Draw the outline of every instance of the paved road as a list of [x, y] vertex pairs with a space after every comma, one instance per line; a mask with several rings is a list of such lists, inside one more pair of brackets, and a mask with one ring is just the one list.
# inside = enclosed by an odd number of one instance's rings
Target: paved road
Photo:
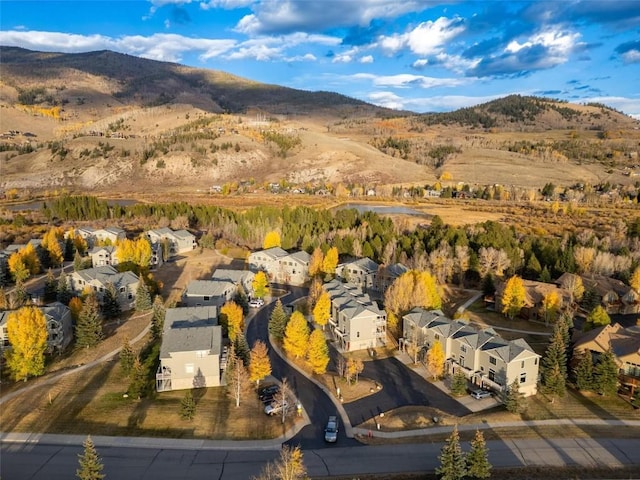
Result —
[[[104, 472], [109, 479], [127, 480], [204, 479], [228, 480], [247, 479], [259, 474], [265, 464], [278, 456], [277, 450], [231, 450], [214, 446], [216, 442], [206, 442], [198, 449], [189, 442], [166, 439], [167, 446], [146, 448], [127, 444], [132, 439], [103, 437], [102, 441], [96, 436], [96, 446], [105, 466]], [[619, 467], [639, 464], [640, 439], [546, 439], [500, 440], [487, 442], [490, 461], [495, 468], [505, 467], [581, 465], [587, 467]], [[437, 458], [442, 445], [438, 443], [390, 445], [358, 447], [344, 447], [339, 444], [329, 448], [304, 451], [304, 460], [309, 476], [314, 477], [363, 475], [367, 474], [420, 473], [433, 472], [439, 463]], [[66, 480], [73, 477], [78, 464], [77, 455], [82, 451], [81, 438], [77, 438], [75, 444], [67, 442], [32, 444], [1, 444], [0, 476], [12, 480]]]

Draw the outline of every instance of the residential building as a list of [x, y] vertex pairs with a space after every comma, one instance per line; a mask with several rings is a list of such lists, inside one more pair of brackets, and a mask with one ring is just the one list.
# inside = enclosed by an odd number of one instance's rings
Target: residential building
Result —
[[69, 284], [70, 288], [75, 294], [80, 295], [87, 286], [97, 294], [98, 301], [102, 303], [108, 284], [113, 284], [118, 294], [118, 302], [123, 311], [132, 309], [135, 305], [135, 297], [137, 290], [139, 280], [137, 275], [130, 271], [119, 272], [111, 265], [91, 268], [72, 272], [69, 276]]
[[329, 328], [336, 341], [339, 349], [347, 352], [382, 346], [386, 344], [386, 312], [378, 307], [377, 303], [371, 300], [368, 294], [364, 293], [359, 287], [335, 280], [325, 284], [324, 288], [331, 300], [331, 316], [329, 320]]
[[165, 260], [176, 255], [194, 250], [197, 246], [197, 241], [195, 236], [186, 230], [175, 230], [166, 227], [148, 231], [147, 235], [152, 243], [158, 243], [162, 244], [166, 243], [168, 246], [167, 251], [164, 255]]
[[106, 246], [98, 246], [94, 247], [88, 252], [88, 256], [91, 258], [93, 267], [98, 267], [108, 265], [118, 265], [118, 259], [116, 253], [117, 247], [110, 245]]
[[227, 281], [209, 280], [192, 280], [187, 286], [182, 296], [182, 304], [187, 307], [210, 306], [215, 306], [219, 307], [230, 301], [234, 298], [237, 288], [233, 283]]
[[336, 276], [340, 278], [344, 281], [360, 287], [366, 292], [373, 288], [376, 284], [379, 265], [374, 261], [366, 257], [339, 264], [336, 269]]
[[[553, 293], [557, 296], [560, 302], [560, 312], [572, 306], [572, 298], [570, 292], [565, 288], [556, 284], [523, 279], [522, 281], [525, 291], [525, 302], [520, 312], [520, 317], [531, 320], [545, 319], [545, 310], [543, 306], [543, 302], [546, 297]], [[506, 282], [501, 282], [496, 286], [495, 297], [495, 305], [500, 313], [503, 307], [503, 298]]]
[[288, 253], [279, 247], [273, 247], [273, 248], [251, 253], [248, 260], [250, 270], [254, 272], [261, 271], [267, 273], [268, 277], [271, 282], [288, 284], [293, 285], [303, 285], [308, 279], [308, 271], [310, 256], [307, 252], [303, 251]]
[[247, 270], [239, 270], [223, 269], [217, 268], [212, 276], [212, 280], [229, 282], [233, 283], [236, 287], [241, 286], [248, 296], [252, 296], [253, 290], [253, 281], [255, 276], [254, 272]]
[[225, 363], [222, 341], [222, 329], [218, 322], [216, 307], [201, 307], [170, 308], [166, 311], [160, 355], [160, 363], [156, 376], [156, 388], [158, 392], [196, 388], [220, 386]]
[[106, 227], [108, 228], [93, 230], [93, 239], [92, 246], [97, 244], [106, 245], [114, 245], [120, 240], [126, 239], [126, 234], [124, 230], [118, 227]]
[[403, 334], [399, 346], [424, 362], [428, 350], [437, 340], [442, 346], [445, 354], [446, 364], [450, 372], [462, 371], [469, 382], [501, 393], [516, 379], [519, 383], [520, 392], [526, 396], [537, 394], [538, 373], [540, 356], [522, 339], [510, 341], [503, 339], [492, 329], [479, 329], [464, 322], [450, 319], [440, 310], [427, 310], [420, 308], [415, 308], [403, 317]]
[[392, 285], [394, 281], [404, 273], [410, 271], [407, 267], [400, 263], [396, 263], [387, 266], [383, 265], [379, 266], [375, 281], [372, 289], [377, 291], [378, 293], [383, 294]]

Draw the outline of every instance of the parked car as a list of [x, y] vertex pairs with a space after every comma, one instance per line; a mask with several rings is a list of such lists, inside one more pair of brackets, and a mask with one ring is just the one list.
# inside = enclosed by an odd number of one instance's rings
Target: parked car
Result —
[[281, 413], [283, 409], [287, 410], [288, 408], [288, 402], [285, 401], [284, 403], [278, 403], [274, 402], [266, 406], [264, 410], [265, 414], [272, 416], [273, 415]]
[[269, 385], [262, 387], [258, 390], [258, 395], [259, 397], [271, 395], [272, 396], [279, 392], [281, 390], [280, 389], [279, 385], [273, 384], [274, 385]]
[[471, 396], [476, 399], [480, 400], [481, 399], [488, 398], [492, 396], [492, 392], [482, 389], [476, 389], [471, 392]]
[[338, 429], [338, 423], [337, 416], [329, 416], [325, 430], [325, 441], [328, 442], [333, 443], [337, 441]]
[[249, 301], [249, 306], [252, 308], [259, 308], [263, 306], [264, 304], [264, 300], [259, 298], [255, 299], [253, 299]]

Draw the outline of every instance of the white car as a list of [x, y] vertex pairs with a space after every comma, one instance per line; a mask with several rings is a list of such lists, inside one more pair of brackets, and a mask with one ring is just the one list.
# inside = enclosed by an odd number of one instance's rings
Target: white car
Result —
[[259, 298], [255, 299], [253, 299], [249, 301], [249, 306], [252, 308], [259, 308], [263, 306], [264, 304], [264, 300]]
[[288, 408], [288, 404], [285, 400], [285, 402], [281, 404], [281, 403], [274, 402], [266, 406], [264, 410], [265, 414], [266, 414], [271, 416], [282, 412], [283, 407], [285, 410]]
[[481, 389], [478, 389], [471, 392], [471, 396], [476, 399], [480, 400], [481, 399], [488, 398], [492, 396], [492, 393], [489, 391]]

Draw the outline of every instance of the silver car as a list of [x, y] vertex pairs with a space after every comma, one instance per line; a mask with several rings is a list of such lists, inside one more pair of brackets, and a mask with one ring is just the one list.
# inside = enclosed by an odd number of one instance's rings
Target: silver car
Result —
[[325, 435], [324, 437], [326, 442], [333, 443], [337, 441], [338, 429], [338, 423], [337, 416], [329, 416], [325, 430]]

